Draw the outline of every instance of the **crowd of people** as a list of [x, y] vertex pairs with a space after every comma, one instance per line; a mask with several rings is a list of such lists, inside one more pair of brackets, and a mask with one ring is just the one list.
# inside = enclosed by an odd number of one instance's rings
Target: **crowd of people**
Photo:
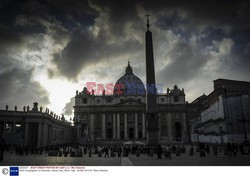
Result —
[[[24, 147], [16, 145], [15, 146], [6, 144], [5, 140], [1, 138], [0, 145], [0, 151], [1, 149], [0, 157], [0, 161], [3, 160], [3, 156], [5, 150], [20, 156], [28, 156], [29, 154], [36, 155], [46, 155], [50, 156], [79, 157], [83, 157], [85, 156], [92, 157], [93, 154], [97, 154], [99, 158], [100, 157], [108, 158], [111, 157], [129, 157], [130, 155], [138, 157], [142, 154], [146, 154], [152, 158], [155, 154], [160, 160], [161, 158], [172, 159], [172, 155], [179, 156], [186, 153], [190, 156], [193, 156], [198, 153], [200, 157], [204, 157], [212, 153], [214, 155], [223, 154], [229, 156], [236, 156], [240, 150], [241, 154], [250, 153], [244, 151], [243, 144], [230, 143], [224, 144], [213, 144], [199, 143], [187, 145], [165, 145], [163, 146], [159, 145], [156, 147], [152, 147], [142, 144], [135, 144], [125, 145], [117, 146], [119, 145], [105, 146], [95, 146], [85, 145], [85, 146], [73, 144], [66, 144], [58, 146], [44, 147], [39, 148], [31, 147]], [[188, 152], [186, 152], [187, 150], [188, 147]]]

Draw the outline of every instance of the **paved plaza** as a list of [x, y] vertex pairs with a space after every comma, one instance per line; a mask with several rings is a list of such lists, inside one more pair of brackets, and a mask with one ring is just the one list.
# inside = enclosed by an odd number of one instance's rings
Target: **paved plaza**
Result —
[[216, 156], [212, 155], [212, 154], [205, 157], [199, 157], [199, 154], [197, 153], [193, 156], [189, 156], [187, 153], [180, 156], [176, 156], [175, 154], [172, 154], [172, 159], [170, 160], [164, 158], [160, 159], [157, 159], [157, 156], [149, 157], [145, 154], [142, 154], [139, 158], [134, 155], [130, 155], [129, 157], [111, 157], [109, 158], [99, 157], [95, 154], [91, 157], [86, 156], [80, 157], [55, 157], [44, 155], [38, 155], [18, 156], [14, 154], [8, 153], [10, 152], [5, 152], [4, 156], [4, 160], [0, 164], [2, 166], [11, 166], [15, 165], [22, 166], [54, 166], [52, 165], [59, 166], [119, 166], [178, 166], [250, 166], [250, 155], [239, 155], [236, 157], [229, 157], [223, 154], [220, 154]]

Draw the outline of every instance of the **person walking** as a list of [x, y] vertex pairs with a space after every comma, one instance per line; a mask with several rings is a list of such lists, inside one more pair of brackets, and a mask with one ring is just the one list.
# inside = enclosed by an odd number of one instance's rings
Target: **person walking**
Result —
[[209, 144], [207, 144], [206, 147], [206, 151], [207, 155], [209, 155], [210, 149], [209, 148]]
[[206, 155], [205, 148], [205, 144], [204, 143], [200, 143], [200, 157], [205, 157]]
[[191, 147], [189, 151], [189, 155], [192, 156], [194, 155], [194, 149], [192, 144]]
[[163, 150], [162, 149], [161, 145], [158, 145], [157, 150], [158, 159], [161, 159], [162, 157]]
[[172, 159], [171, 154], [171, 152], [170, 145], [167, 145], [166, 149], [167, 157], [165, 158], [169, 159], [167, 158]]
[[227, 143], [227, 153], [228, 157], [231, 157], [232, 155], [232, 147], [231, 143]]
[[104, 157], [109, 157], [109, 150], [106, 146], [104, 149], [104, 153], [105, 153]]

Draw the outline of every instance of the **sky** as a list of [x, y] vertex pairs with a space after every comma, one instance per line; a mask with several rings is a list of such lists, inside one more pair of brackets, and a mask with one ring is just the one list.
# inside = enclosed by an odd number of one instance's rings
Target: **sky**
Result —
[[246, 81], [250, 81], [250, 3], [246, 1], [227, 0], [215, 1], [195, 1], [177, 0], [173, 1], [159, 0], [146, 1], [140, 0], [128, 0], [124, 1], [112, 0], [20, 0], [0, 0], [0, 109], [5, 109], [5, 105], [9, 105], [9, 109], [13, 109], [16, 104], [19, 110], [28, 105], [32, 107], [33, 102], [37, 101], [39, 106], [47, 107], [59, 115], [64, 114], [68, 119], [72, 114], [76, 90], [82, 91], [87, 82], [95, 82], [99, 84], [115, 83], [125, 72], [129, 60], [134, 72], [145, 84], [145, 41], [146, 21], [145, 14], [150, 14], [150, 29], [153, 34], [154, 56], [155, 61], [156, 83], [163, 84], [163, 91], [176, 85], [185, 90], [187, 102], [191, 102], [204, 93], [209, 94], [213, 89], [213, 80], [220, 78]]

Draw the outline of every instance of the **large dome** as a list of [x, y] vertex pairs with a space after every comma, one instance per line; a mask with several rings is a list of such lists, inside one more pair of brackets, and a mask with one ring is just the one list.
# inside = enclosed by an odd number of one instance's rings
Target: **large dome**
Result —
[[119, 95], [140, 95], [145, 94], [145, 88], [143, 83], [140, 78], [133, 74], [133, 71], [131, 65], [130, 67], [130, 62], [128, 62], [128, 66], [126, 67], [125, 74], [119, 79], [117, 81], [114, 88], [114, 94]]

